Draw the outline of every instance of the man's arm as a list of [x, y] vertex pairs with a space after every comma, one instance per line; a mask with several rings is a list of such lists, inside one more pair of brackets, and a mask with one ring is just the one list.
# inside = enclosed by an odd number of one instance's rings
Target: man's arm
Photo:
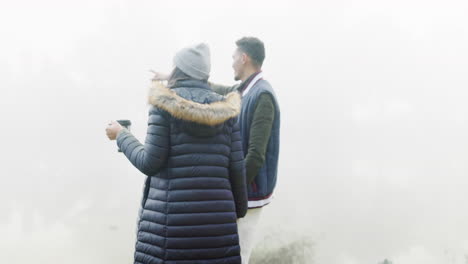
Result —
[[[239, 84], [238, 84], [231, 86], [223, 85], [210, 82], [208, 82], [209, 85], [212, 90], [217, 93], [224, 96], [232, 92], [237, 90], [239, 86]], [[149, 70], [154, 74], [154, 76], [151, 81], [168, 81], [170, 74], [162, 73], [164, 72], [158, 72], [153, 70]]]
[[219, 84], [211, 83], [213, 82], [208, 82], [209, 85], [212, 90], [217, 93], [224, 96], [230, 93], [231, 92], [236, 91], [239, 85], [240, 84], [237, 84], [233, 86], [227, 86]]
[[246, 166], [247, 184], [250, 184], [258, 174], [263, 165], [264, 165], [267, 148], [275, 115], [275, 108], [272, 96], [268, 92], [260, 95], [255, 108], [249, 134], [249, 141], [246, 159]]

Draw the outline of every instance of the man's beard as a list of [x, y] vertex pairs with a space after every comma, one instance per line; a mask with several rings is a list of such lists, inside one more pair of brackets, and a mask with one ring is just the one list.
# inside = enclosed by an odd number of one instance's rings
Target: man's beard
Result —
[[241, 80], [240, 74], [238, 74], [234, 73], [234, 80], [237, 81]]

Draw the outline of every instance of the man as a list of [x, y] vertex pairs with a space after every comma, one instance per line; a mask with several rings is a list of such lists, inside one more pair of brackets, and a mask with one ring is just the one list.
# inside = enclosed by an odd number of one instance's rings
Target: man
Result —
[[[237, 47], [234, 52], [233, 59], [234, 79], [242, 83], [231, 87], [211, 84], [212, 89], [219, 94], [225, 95], [237, 89], [242, 96], [242, 106], [239, 119], [245, 156], [248, 191], [248, 205], [249, 209], [245, 217], [238, 220], [238, 229], [241, 249], [242, 263], [248, 263], [252, 250], [255, 245], [255, 234], [263, 206], [269, 204], [276, 184], [280, 133], [280, 111], [275, 94], [271, 86], [264, 78], [261, 70], [265, 55], [264, 43], [257, 38], [251, 37], [244, 37], [236, 42]], [[167, 75], [155, 72], [155, 79], [167, 79]]]
[[212, 90], [224, 95], [236, 88], [242, 95], [242, 109], [239, 117], [244, 150], [246, 158], [246, 174], [248, 187], [249, 209], [245, 217], [238, 220], [238, 224], [242, 259], [242, 263], [248, 263], [252, 250], [255, 245], [255, 234], [263, 206], [269, 204], [276, 184], [279, 149], [280, 127], [280, 111], [276, 96], [271, 86], [264, 78], [261, 70], [265, 55], [264, 43], [257, 38], [251, 37], [244, 37], [236, 42], [237, 47], [233, 55], [234, 79], [242, 81], [240, 85], [229, 87], [212, 84]]

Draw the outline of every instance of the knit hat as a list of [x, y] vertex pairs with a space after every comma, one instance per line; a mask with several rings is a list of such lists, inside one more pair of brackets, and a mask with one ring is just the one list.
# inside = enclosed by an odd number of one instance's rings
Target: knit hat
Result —
[[184, 48], [177, 52], [173, 59], [175, 66], [181, 70], [186, 74], [195, 79], [204, 80], [208, 79], [210, 71], [211, 66], [210, 61], [210, 50], [208, 45], [204, 43], [199, 44], [195, 45]]

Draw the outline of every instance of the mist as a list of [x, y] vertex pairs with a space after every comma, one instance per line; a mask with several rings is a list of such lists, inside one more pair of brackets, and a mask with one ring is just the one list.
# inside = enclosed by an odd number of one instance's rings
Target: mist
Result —
[[0, 2], [0, 112], [2, 144], [0, 150], [0, 263], [131, 263], [133, 259], [137, 214], [144, 178], [106, 137], [104, 129], [111, 119], [132, 119], [132, 131], [141, 141], [145, 138], [148, 106], [146, 98], [152, 75], [148, 69], [167, 72], [172, 69], [172, 57], [179, 48], [198, 42], [207, 42], [211, 49], [212, 63], [211, 82], [234, 84], [231, 57], [236, 40], [244, 36], [256, 36], [265, 42], [266, 52], [263, 73], [276, 91], [282, 112], [280, 159], [278, 183], [273, 202], [264, 209], [258, 247], [253, 254], [253, 263], [376, 264], [389, 260], [394, 264], [468, 264], [468, 90], [468, 2], [459, 0], [433, 1], [402, 0], [390, 1], [245, 1], [174, 1], [95, 1], [22, 0]]

